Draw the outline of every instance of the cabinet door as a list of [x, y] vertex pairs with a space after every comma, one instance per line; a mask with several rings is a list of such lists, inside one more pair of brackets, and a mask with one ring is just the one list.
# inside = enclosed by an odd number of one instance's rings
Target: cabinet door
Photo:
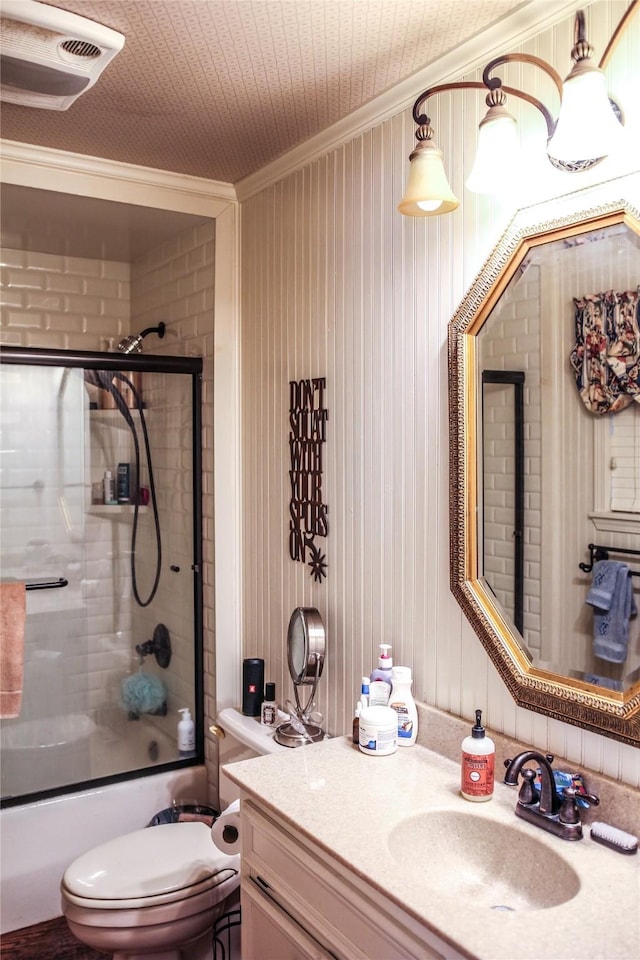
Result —
[[[245, 929], [244, 898], [245, 885], [250, 884], [255, 893], [262, 893], [287, 918], [323, 946], [324, 951], [338, 960], [442, 960], [455, 957], [464, 960], [461, 955], [425, 927], [407, 917], [379, 891], [369, 890], [361, 878], [349, 875], [342, 863], [328, 858], [306, 839], [302, 841], [249, 799], [242, 799], [243, 930]], [[264, 960], [259, 953], [246, 956], [242, 960]], [[283, 960], [275, 955], [272, 960]]]
[[328, 952], [295, 921], [264, 894], [254, 887], [253, 880], [242, 883], [242, 920], [241, 931], [243, 960], [335, 960], [332, 954]]

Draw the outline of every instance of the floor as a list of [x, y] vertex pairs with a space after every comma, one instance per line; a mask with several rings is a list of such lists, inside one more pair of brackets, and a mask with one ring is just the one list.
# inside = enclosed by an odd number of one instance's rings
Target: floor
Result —
[[[0, 943], [0, 954], [3, 960], [105, 960], [105, 954], [93, 950], [80, 943], [69, 931], [64, 916], [49, 921], [8, 933], [3, 934]], [[220, 918], [214, 949], [213, 960], [241, 960], [239, 929], [239, 915], [230, 914], [228, 918]]]
[[1, 935], [0, 949], [3, 960], [105, 960], [105, 955], [97, 952], [79, 943], [69, 930], [64, 917], [49, 921]]

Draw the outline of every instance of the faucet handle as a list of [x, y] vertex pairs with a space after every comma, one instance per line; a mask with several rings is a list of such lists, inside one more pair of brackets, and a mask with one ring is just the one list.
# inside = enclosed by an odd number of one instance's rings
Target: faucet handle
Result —
[[599, 796], [593, 794], [585, 793], [581, 792], [577, 794], [580, 800], [587, 802], [590, 806], [598, 806], [600, 802]]
[[521, 770], [522, 782], [518, 796], [518, 800], [521, 804], [530, 805], [538, 802], [539, 798], [539, 794], [534, 783], [537, 773], [533, 768], [528, 767]]
[[563, 797], [559, 812], [559, 818], [562, 823], [576, 823], [580, 821], [580, 812], [578, 807], [577, 800], [583, 801], [592, 806], [598, 806], [600, 802], [599, 798], [595, 795], [580, 792], [571, 787], [565, 787], [563, 791]]
[[563, 791], [563, 798], [558, 813], [560, 822], [566, 824], [576, 824], [581, 822], [579, 809], [576, 800], [576, 790], [571, 787], [565, 787]]

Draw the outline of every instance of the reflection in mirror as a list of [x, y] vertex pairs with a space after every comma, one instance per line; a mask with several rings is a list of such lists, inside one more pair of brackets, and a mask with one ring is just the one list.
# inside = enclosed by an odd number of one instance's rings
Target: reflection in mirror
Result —
[[[628, 657], [618, 663], [594, 655], [594, 612], [585, 601], [592, 578], [579, 571], [589, 543], [599, 538], [593, 515], [596, 507], [593, 492], [595, 473], [611, 472], [611, 483], [620, 488], [618, 460], [629, 453], [630, 465], [625, 479], [635, 486], [634, 462], [640, 455], [640, 444], [632, 450], [635, 428], [640, 418], [640, 405], [630, 400], [622, 410], [598, 412], [606, 403], [606, 387], [598, 375], [596, 387], [583, 388], [588, 406], [578, 392], [576, 372], [570, 361], [576, 342], [576, 301], [593, 303], [596, 319], [583, 317], [584, 337], [606, 337], [601, 291], [620, 291], [633, 297], [640, 279], [640, 237], [622, 222], [539, 244], [524, 257], [478, 335], [478, 360], [484, 384], [487, 365], [506, 364], [517, 367], [527, 397], [523, 407], [524, 457], [527, 463], [521, 530], [515, 517], [516, 416], [514, 404], [495, 396], [489, 405], [484, 387], [481, 432], [485, 444], [482, 519], [493, 535], [485, 539], [482, 557], [483, 573], [491, 588], [506, 568], [514, 585], [517, 580], [517, 547], [521, 538], [526, 569], [523, 585], [524, 620], [518, 617], [513, 585], [510, 603], [497, 594], [523, 637], [534, 664], [561, 675], [592, 681], [615, 690], [627, 689], [640, 677], [640, 645], [637, 641], [638, 618], [629, 623]], [[626, 535], [623, 518], [618, 536], [602, 538], [615, 547], [632, 549], [633, 523], [640, 523], [640, 505], [634, 510], [632, 493]], [[605, 429], [615, 452], [597, 463], [593, 455], [595, 434]], [[611, 337], [611, 354], [619, 357], [626, 343], [621, 319]], [[602, 510], [614, 515], [609, 501]], [[492, 443], [493, 456], [487, 455], [487, 444]], [[493, 491], [490, 514], [487, 499]], [[589, 361], [593, 378], [595, 360]], [[604, 378], [611, 368], [605, 363]]]
[[[640, 700], [640, 617], [633, 617], [634, 606], [640, 607], [640, 347], [638, 290], [640, 285], [640, 227], [635, 209], [620, 201], [592, 208], [576, 193], [573, 211], [555, 216], [552, 204], [518, 214], [450, 323], [451, 398], [452, 588], [518, 703], [638, 743]], [[603, 576], [613, 595], [608, 612], [597, 590]]]
[[523, 401], [525, 376], [524, 371], [492, 370], [482, 368], [482, 414], [481, 425], [482, 447], [482, 480], [483, 504], [481, 514], [482, 528], [479, 532], [484, 575], [490, 588], [511, 618], [517, 630], [523, 635], [524, 587], [524, 405]]

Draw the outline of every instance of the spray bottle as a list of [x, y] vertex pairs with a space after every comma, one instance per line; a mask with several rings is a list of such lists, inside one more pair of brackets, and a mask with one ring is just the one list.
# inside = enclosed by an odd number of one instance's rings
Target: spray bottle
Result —
[[180, 758], [187, 758], [195, 755], [195, 730], [194, 725], [189, 708], [182, 708], [177, 711], [182, 717], [178, 724], [177, 730], [178, 752]]

